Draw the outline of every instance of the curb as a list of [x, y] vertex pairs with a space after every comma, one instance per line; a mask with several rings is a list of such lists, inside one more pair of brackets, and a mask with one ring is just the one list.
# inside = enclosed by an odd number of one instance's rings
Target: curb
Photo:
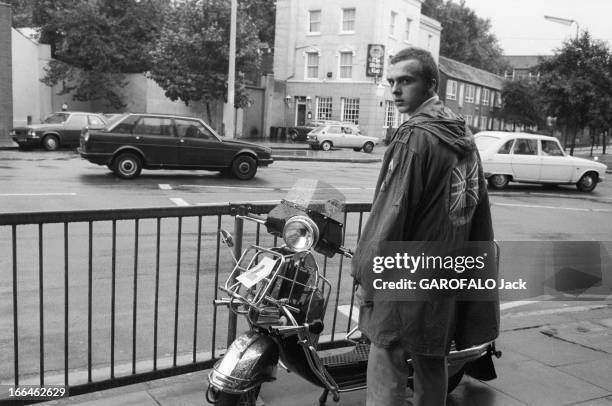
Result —
[[383, 160], [379, 158], [366, 158], [362, 159], [358, 158], [320, 158], [304, 157], [282, 156], [278, 156], [272, 155], [273, 161], [307, 161], [330, 162], [358, 163], [375, 163], [380, 162]]

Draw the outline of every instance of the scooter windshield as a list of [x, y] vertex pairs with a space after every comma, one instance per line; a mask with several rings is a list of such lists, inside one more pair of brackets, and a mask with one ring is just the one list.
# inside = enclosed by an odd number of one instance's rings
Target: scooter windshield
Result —
[[314, 246], [314, 250], [330, 257], [337, 253], [342, 243], [342, 231], [345, 209], [345, 196], [335, 187], [324, 181], [312, 179], [299, 179], [288, 192], [285, 198], [268, 215], [266, 225], [270, 233], [281, 236], [286, 222], [290, 219], [299, 216], [307, 217], [315, 223], [318, 229], [318, 243]]

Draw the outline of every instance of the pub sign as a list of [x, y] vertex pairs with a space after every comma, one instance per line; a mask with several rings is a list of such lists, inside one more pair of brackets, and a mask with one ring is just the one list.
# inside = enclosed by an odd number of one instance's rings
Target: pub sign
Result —
[[366, 75], [368, 77], [381, 77], [383, 73], [384, 65], [384, 60], [385, 46], [380, 44], [368, 44]]

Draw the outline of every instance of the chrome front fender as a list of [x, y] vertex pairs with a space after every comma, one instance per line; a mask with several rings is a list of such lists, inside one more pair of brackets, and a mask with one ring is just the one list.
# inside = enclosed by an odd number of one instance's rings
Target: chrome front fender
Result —
[[208, 377], [210, 385], [220, 391], [238, 394], [244, 393], [264, 382], [275, 380], [279, 356], [278, 344], [271, 337], [252, 331], [241, 335], [235, 339], [221, 360], [216, 363]]

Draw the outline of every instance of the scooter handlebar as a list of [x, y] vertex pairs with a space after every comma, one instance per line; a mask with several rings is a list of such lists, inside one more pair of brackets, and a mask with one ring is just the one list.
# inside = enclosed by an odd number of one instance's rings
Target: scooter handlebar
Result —
[[270, 326], [269, 329], [270, 332], [281, 335], [289, 335], [307, 331], [313, 334], [320, 334], [323, 330], [324, 327], [323, 323], [320, 319], [316, 319], [311, 323], [305, 323], [300, 326]]

